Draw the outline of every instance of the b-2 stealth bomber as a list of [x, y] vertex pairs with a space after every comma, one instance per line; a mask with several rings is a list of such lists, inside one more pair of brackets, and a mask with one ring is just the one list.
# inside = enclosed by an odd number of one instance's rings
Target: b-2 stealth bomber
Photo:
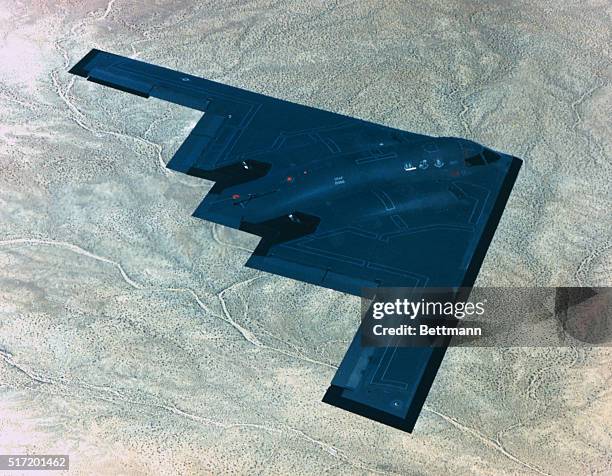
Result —
[[[201, 111], [203, 115], [168, 165], [169, 169], [216, 182], [193, 215], [199, 218], [258, 235], [262, 238], [245, 266], [360, 296], [363, 288], [398, 287], [472, 287], [520, 168], [521, 160], [464, 139], [416, 134], [271, 97], [94, 49], [69, 71], [100, 84], [148, 98], [155, 97]], [[328, 403], [406, 431], [412, 431], [445, 352], [445, 347], [400, 347], [372, 348], [362, 346], [359, 329], [323, 400]]]

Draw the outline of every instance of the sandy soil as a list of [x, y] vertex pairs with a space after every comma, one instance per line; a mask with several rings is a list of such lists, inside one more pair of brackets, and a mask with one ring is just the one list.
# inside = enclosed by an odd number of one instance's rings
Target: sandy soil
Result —
[[611, 350], [562, 348], [450, 349], [413, 436], [320, 403], [321, 398], [358, 324], [358, 299], [242, 267], [257, 239], [190, 217], [211, 184], [167, 171], [163, 167], [199, 117], [198, 113], [152, 99], [145, 100], [79, 80], [65, 72], [93, 46], [272, 95], [422, 133], [466, 137], [525, 159], [525, 163], [480, 275], [480, 285], [612, 285], [611, 168], [610, 1], [511, 1], [251, 2], [3, 1], [0, 9], [0, 453], [70, 453], [73, 474], [550, 474], [610, 474], [612, 441]]

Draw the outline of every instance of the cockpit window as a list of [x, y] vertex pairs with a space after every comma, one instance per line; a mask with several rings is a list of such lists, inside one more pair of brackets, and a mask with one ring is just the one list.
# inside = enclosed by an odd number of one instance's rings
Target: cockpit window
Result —
[[485, 165], [485, 162], [480, 154], [477, 154], [465, 159], [464, 163], [468, 166], [476, 166]]
[[464, 160], [467, 166], [479, 166], [484, 165], [487, 163], [492, 163], [497, 161], [500, 159], [500, 155], [493, 151], [488, 149], [484, 149], [482, 153], [471, 156]]
[[500, 155], [491, 150], [487, 149], [486, 148], [483, 152], [484, 159], [489, 163], [495, 162], [499, 160], [500, 159]]

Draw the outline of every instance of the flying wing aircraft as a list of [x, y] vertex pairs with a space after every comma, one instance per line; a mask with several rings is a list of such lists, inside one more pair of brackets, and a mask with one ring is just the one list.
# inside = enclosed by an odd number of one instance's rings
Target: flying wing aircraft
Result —
[[[460, 138], [434, 137], [416, 134], [271, 97], [94, 49], [69, 71], [97, 83], [141, 96], [158, 98], [202, 111], [203, 115], [168, 165], [169, 169], [216, 182], [193, 214], [199, 218], [258, 235], [262, 238], [245, 266], [360, 296], [363, 288], [398, 287], [472, 287], [522, 163], [519, 159]], [[445, 352], [445, 347], [397, 347], [375, 348], [362, 346], [359, 329], [322, 401], [406, 431], [412, 431]]]

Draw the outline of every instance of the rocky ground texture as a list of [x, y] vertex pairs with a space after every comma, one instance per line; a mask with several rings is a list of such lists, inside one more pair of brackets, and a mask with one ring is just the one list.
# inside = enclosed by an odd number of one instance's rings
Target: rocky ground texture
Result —
[[612, 468], [611, 349], [566, 348], [450, 349], [412, 436], [319, 402], [358, 324], [359, 299], [242, 267], [258, 239], [190, 217], [211, 184], [165, 170], [164, 166], [198, 119], [199, 113], [153, 99], [146, 100], [86, 82], [66, 73], [92, 46], [256, 91], [425, 134], [467, 137], [526, 160], [479, 277], [479, 284], [519, 286], [604, 285], [612, 284], [611, 110], [610, 1], [604, 0], [568, 1], [295, 1], [2, 1], [0, 9], [0, 453], [69, 453], [73, 474], [549, 474], [610, 474]]

